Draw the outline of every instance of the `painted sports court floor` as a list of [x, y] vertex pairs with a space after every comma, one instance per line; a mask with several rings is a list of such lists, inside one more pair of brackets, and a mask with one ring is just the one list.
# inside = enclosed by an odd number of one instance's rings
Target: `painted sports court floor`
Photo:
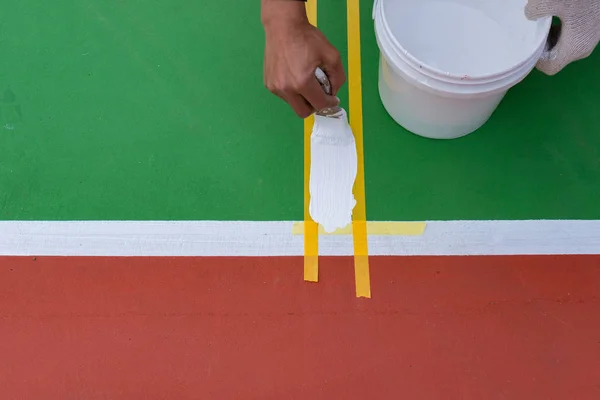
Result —
[[[388, 399], [597, 399], [600, 394], [600, 93], [599, 52], [550, 78], [535, 71], [509, 93], [487, 125], [476, 133], [455, 141], [431, 141], [406, 133], [386, 115], [377, 94], [378, 53], [371, 21], [371, 2], [360, 3], [360, 31], [354, 0], [318, 2], [318, 25], [350, 62], [351, 80], [339, 95], [352, 116], [362, 115], [365, 190], [371, 298], [356, 298], [354, 273], [356, 246], [351, 233], [318, 237], [319, 283], [304, 282], [304, 125], [287, 106], [266, 91], [262, 83], [263, 38], [258, 2], [193, 2], [178, 0], [47, 2], [21, 1], [3, 5], [0, 16], [0, 358], [0, 392], [5, 399], [288, 399]], [[360, 32], [360, 41], [347, 41], [347, 4], [351, 36]]]

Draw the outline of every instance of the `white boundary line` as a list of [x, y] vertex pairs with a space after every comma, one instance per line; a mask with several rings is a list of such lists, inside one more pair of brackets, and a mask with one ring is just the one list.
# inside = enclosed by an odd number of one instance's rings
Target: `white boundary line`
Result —
[[[303, 236], [291, 234], [294, 221], [269, 221], [265, 222], [231, 221], [81, 221], [68, 222], [47, 221], [0, 221], [0, 255], [97, 256], [303, 256]], [[382, 236], [368, 235], [370, 255], [544, 255], [567, 254], [600, 254], [600, 220], [520, 220], [516, 221], [429, 221], [422, 236]], [[352, 237], [348, 235], [322, 235], [319, 241], [319, 255], [351, 256], [353, 252]]]

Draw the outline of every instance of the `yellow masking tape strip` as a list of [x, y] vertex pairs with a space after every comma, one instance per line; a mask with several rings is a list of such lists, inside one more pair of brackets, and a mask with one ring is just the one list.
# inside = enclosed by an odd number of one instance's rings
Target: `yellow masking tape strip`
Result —
[[313, 26], [317, 26], [317, 0], [307, 0], [306, 4], [306, 8], [307, 16], [309, 21]]
[[363, 123], [361, 67], [360, 32], [360, 0], [347, 0], [348, 66], [349, 106], [350, 125], [354, 134], [356, 142], [358, 166], [356, 179], [353, 192], [357, 203], [353, 212], [353, 228], [354, 250], [356, 293], [356, 297], [371, 297], [368, 254], [364, 172]]
[[368, 247], [366, 231], [366, 223], [361, 221], [353, 221], [354, 233], [354, 252], [355, 276], [356, 296], [370, 298], [371, 296], [370, 276], [368, 254]]
[[[374, 235], [401, 236], [418, 236], [423, 235], [427, 224], [423, 222], [392, 222], [374, 221], [366, 223], [367, 235]], [[318, 231], [319, 235], [351, 235], [353, 232], [353, 226], [349, 225], [330, 233], [325, 232], [322, 226], [318, 225]], [[292, 228], [292, 235], [303, 235], [305, 231], [305, 227], [303, 222], [294, 222]]]
[[[318, 224], [313, 221], [310, 215], [309, 210], [310, 196], [309, 187], [311, 156], [310, 140], [315, 117], [311, 116], [304, 120], [304, 281], [318, 282]], [[317, 0], [308, 0], [306, 4], [307, 17], [312, 25], [317, 26]]]

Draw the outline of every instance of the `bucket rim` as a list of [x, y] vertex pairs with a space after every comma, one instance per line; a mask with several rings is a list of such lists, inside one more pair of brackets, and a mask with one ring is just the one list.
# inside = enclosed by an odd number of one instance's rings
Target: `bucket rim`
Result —
[[494, 73], [478, 75], [468, 75], [445, 72], [426, 63], [418, 59], [399, 43], [395, 36], [393, 35], [384, 15], [384, 4], [387, 0], [375, 0], [373, 14], [376, 33], [379, 22], [383, 31], [393, 46], [393, 51], [412, 67], [421, 73], [427, 75], [432, 78], [445, 80], [450, 83], [472, 84], [489, 83], [506, 78], [514, 73], [530, 62], [532, 57], [536, 57], [536, 62], [540, 55], [540, 48], [545, 48], [552, 21], [552, 16], [544, 17], [534, 20], [545, 34], [541, 34], [534, 46], [536, 50], [528, 57], [506, 68]]
[[[472, 98], [481, 96], [486, 97], [492, 94], [501, 92], [505, 92], [513, 86], [523, 80], [531, 71], [537, 62], [537, 58], [532, 58], [527, 62], [517, 69], [503, 78], [489, 81], [477, 82], [454, 81], [441, 79], [437, 77], [424, 74], [422, 69], [419, 69], [410, 64], [397, 53], [388, 51], [389, 46], [385, 46], [383, 42], [389, 40], [388, 36], [376, 35], [376, 39], [380, 49], [380, 57], [386, 60], [386, 64], [398, 75], [412, 84], [424, 90], [446, 97], [457, 97], [467, 96]], [[538, 49], [537, 54], [541, 54], [542, 49]]]

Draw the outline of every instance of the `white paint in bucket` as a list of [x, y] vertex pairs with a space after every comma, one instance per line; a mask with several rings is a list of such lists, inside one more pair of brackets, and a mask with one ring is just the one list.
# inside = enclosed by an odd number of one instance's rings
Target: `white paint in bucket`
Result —
[[466, 135], [480, 128], [490, 117], [508, 90], [522, 80], [531, 72], [544, 49], [551, 22], [550, 17], [531, 22], [525, 17], [524, 10], [527, 0], [376, 0], [374, 7], [375, 31], [380, 51], [379, 91], [383, 105], [395, 121], [411, 132], [428, 138], [451, 139]]

